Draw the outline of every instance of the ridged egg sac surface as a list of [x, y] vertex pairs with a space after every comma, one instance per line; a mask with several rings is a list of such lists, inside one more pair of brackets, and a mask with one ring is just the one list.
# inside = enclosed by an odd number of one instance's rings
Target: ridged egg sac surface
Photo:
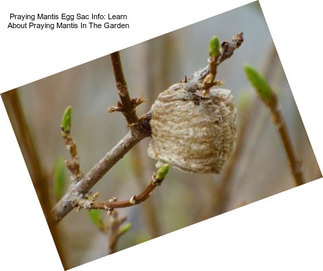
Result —
[[152, 107], [152, 118], [150, 123], [152, 131], [152, 140], [149, 145], [148, 150], [149, 156], [159, 161], [171, 164], [174, 167], [192, 173], [220, 173], [225, 163], [230, 157], [234, 151], [236, 136], [236, 111], [233, 104], [233, 97], [230, 90], [212, 88], [209, 94], [202, 95], [203, 90], [196, 90], [195, 86], [189, 83], [179, 83], [173, 85], [159, 95]]

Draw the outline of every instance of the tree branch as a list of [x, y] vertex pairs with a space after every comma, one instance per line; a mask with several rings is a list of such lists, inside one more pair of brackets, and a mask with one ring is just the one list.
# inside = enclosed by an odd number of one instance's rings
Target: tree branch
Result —
[[272, 89], [268, 83], [253, 67], [249, 66], [245, 66], [245, 71], [248, 78], [250, 82], [253, 86], [262, 102], [267, 106], [270, 111], [272, 115], [272, 119], [278, 131], [286, 153], [288, 158], [292, 174], [296, 185], [304, 184], [304, 179], [303, 174], [301, 168], [301, 161], [298, 160], [295, 153], [290, 136], [289, 135], [286, 123], [281, 112], [278, 107], [278, 100], [277, 96]]
[[119, 96], [122, 103], [118, 102], [117, 107], [110, 107], [107, 112], [121, 111], [125, 117], [129, 126], [130, 126], [138, 121], [138, 119], [135, 108], [144, 101], [140, 98], [136, 99], [131, 99], [128, 90], [127, 84], [124, 75], [123, 71], [119, 52], [118, 51], [110, 55], [112, 63], [114, 74], [117, 89], [119, 90]]
[[[136, 113], [135, 108], [144, 101], [140, 98], [131, 99], [128, 90], [122, 67], [119, 51], [115, 53], [111, 54], [111, 58], [117, 89], [118, 87], [120, 100], [117, 105], [117, 107], [110, 107], [107, 112], [121, 111], [125, 117], [130, 128], [130, 130], [126, 136], [109, 152], [83, 177], [78, 179], [78, 183], [71, 186], [69, 190], [55, 206], [51, 212], [54, 222], [57, 223], [67, 214], [73, 209], [84, 196], [104, 175], [114, 164], [118, 161], [135, 145], [142, 139], [151, 135], [151, 131], [149, 122], [151, 118], [151, 113], [149, 112], [139, 119]], [[67, 114], [62, 120], [62, 133], [65, 143], [74, 146], [72, 138], [63, 135], [67, 135], [70, 129], [70, 116]], [[79, 173], [80, 171], [71, 167], [67, 167], [74, 173]], [[76, 154], [73, 147], [70, 151], [73, 158]]]
[[304, 179], [301, 167], [302, 163], [296, 157], [294, 150], [288, 131], [287, 126], [283, 117], [280, 111], [277, 106], [269, 107], [269, 108], [272, 114], [272, 118], [278, 130], [281, 140], [283, 143], [289, 162], [291, 169], [291, 171], [295, 181], [295, 184], [298, 186], [304, 184]]
[[188, 78], [188, 82], [199, 83], [206, 79], [206, 78], [209, 74], [211, 75], [209, 79], [205, 83], [209, 83], [211, 87], [215, 79], [217, 71], [217, 67], [224, 61], [232, 56], [235, 50], [239, 48], [242, 44], [244, 40], [243, 36], [243, 32], [240, 32], [232, 37], [232, 41], [231, 42], [227, 41], [222, 41], [221, 46], [220, 53], [219, 55], [214, 57], [210, 56], [208, 65], [189, 76]]
[[64, 112], [61, 124], [61, 134], [65, 145], [67, 150], [70, 154], [71, 158], [70, 160], [66, 160], [64, 161], [66, 166], [71, 173], [71, 178], [73, 182], [78, 182], [83, 176], [83, 174], [81, 170], [77, 151], [77, 147], [75, 142], [71, 134], [71, 122], [72, 116], [71, 118], [72, 107], [68, 106]]
[[151, 117], [151, 113], [149, 112], [142, 116], [138, 121], [122, 140], [99, 161], [78, 183], [71, 187], [67, 193], [63, 197], [55, 206], [52, 210], [51, 214], [55, 223], [57, 223], [75, 207], [80, 199], [96, 184], [113, 165], [117, 162], [135, 145], [141, 140], [146, 137], [150, 136], [151, 132], [149, 122]]
[[109, 235], [108, 242], [109, 254], [115, 253], [117, 250], [117, 245], [119, 238], [123, 235], [130, 229], [131, 225], [130, 223], [127, 224], [121, 228], [121, 225], [126, 221], [127, 217], [125, 217], [119, 218], [119, 213], [115, 210], [114, 210], [111, 215], [108, 223], [107, 230], [107, 231]]
[[97, 209], [106, 210], [110, 212], [118, 208], [125, 208], [133, 206], [141, 203], [150, 197], [153, 190], [162, 183], [169, 169], [169, 165], [165, 164], [158, 170], [156, 174], [153, 174], [150, 184], [138, 195], [132, 196], [129, 200], [118, 201], [115, 197], [107, 201], [98, 202], [86, 199], [80, 199], [77, 206], [88, 210], [93, 209]]

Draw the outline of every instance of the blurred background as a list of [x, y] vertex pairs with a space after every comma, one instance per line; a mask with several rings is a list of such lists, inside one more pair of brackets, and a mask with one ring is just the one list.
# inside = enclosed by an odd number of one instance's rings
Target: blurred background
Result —
[[[147, 112], [160, 92], [207, 64], [209, 39], [216, 34], [220, 40], [230, 40], [233, 35], [243, 30], [245, 41], [232, 57], [219, 66], [217, 79], [226, 81], [224, 87], [232, 90], [238, 110], [239, 133], [236, 152], [221, 175], [190, 174], [171, 169], [163, 184], [154, 191], [152, 197], [140, 205], [119, 210], [120, 217], [126, 216], [132, 227], [118, 242], [117, 250], [128, 247], [277, 193], [295, 186], [285, 152], [268, 110], [257, 98], [245, 77], [243, 65], [248, 63], [257, 68], [267, 79], [278, 95], [280, 108], [285, 118], [297, 156], [303, 162], [302, 167], [306, 182], [319, 178], [321, 174], [282, 67], [258, 2], [255, 2], [121, 51], [122, 62], [131, 97], [143, 97], [147, 101], [137, 109], [139, 114]], [[85, 173], [127, 133], [126, 120], [120, 113], [107, 114], [107, 107], [116, 104], [119, 98], [114, 81], [110, 57], [106, 56], [8, 92], [2, 96], [38, 195], [45, 213], [55, 204], [54, 182], [58, 162], [69, 158], [60, 133], [60, 122], [64, 109], [69, 105], [73, 106], [72, 135], [76, 142], [82, 171]], [[108, 236], [100, 231], [92, 222], [86, 210], [71, 211], [52, 232], [65, 268], [70, 268], [108, 254]], [[155, 162], [147, 156], [147, 148], [150, 138], [146, 138], [117, 163], [91, 191], [100, 193], [101, 200], [116, 196], [121, 200], [139, 193], [150, 181], [152, 173], [155, 169]], [[59, 176], [69, 181], [69, 173], [65, 169]], [[108, 219], [103, 211], [103, 219]]]

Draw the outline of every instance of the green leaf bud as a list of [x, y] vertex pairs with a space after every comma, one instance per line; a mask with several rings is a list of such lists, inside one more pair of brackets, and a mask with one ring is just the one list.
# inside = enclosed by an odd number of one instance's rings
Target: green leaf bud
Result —
[[210, 41], [209, 44], [209, 53], [211, 57], [217, 57], [220, 53], [220, 43], [218, 38], [216, 37], [218, 36], [213, 36]]
[[63, 114], [63, 116], [61, 122], [61, 127], [64, 132], [70, 131], [71, 127], [72, 115], [72, 106], [68, 106], [68, 108], [67, 106]]

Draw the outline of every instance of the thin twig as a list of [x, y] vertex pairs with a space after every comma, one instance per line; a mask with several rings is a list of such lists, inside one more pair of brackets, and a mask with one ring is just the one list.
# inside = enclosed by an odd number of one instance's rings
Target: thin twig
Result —
[[[254, 143], [251, 145], [249, 144], [247, 148], [243, 152], [248, 154], [244, 156], [246, 157], [241, 164], [240, 160], [239, 166], [241, 169], [239, 176], [240, 183], [245, 179], [245, 175], [247, 174], [248, 170], [249, 161], [252, 156], [251, 154], [255, 146], [257, 146], [256, 142], [259, 138], [259, 132], [263, 131], [263, 127], [265, 124], [265, 119], [260, 111], [261, 107], [261, 103], [259, 99], [253, 99], [253, 101], [250, 105], [250, 108], [252, 108], [248, 114], [250, 116], [246, 118], [249, 121], [245, 124], [252, 127], [255, 125], [257, 119], [261, 119], [260, 120], [261, 125], [257, 125], [255, 131], [248, 137], [248, 141]], [[263, 68], [263, 73], [265, 78], [272, 78], [273, 71], [277, 69], [277, 59], [278, 57], [274, 45], [272, 45], [268, 53], [267, 60]], [[225, 205], [228, 206], [230, 199], [230, 193], [226, 193], [228, 194], [223, 198], [226, 202]], [[237, 165], [234, 167], [237, 168]]]
[[303, 175], [301, 168], [301, 162], [296, 157], [292, 142], [288, 132], [287, 126], [282, 114], [278, 106], [278, 100], [277, 96], [273, 91], [271, 87], [267, 82], [255, 69], [250, 66], [246, 66], [245, 69], [248, 78], [250, 82], [253, 86], [262, 102], [267, 106], [270, 111], [272, 115], [272, 119], [278, 131], [290, 164], [291, 171], [297, 186], [305, 183]]
[[108, 112], [118, 111], [122, 112], [126, 119], [129, 126], [139, 121], [138, 119], [135, 108], [144, 101], [140, 98], [131, 99], [129, 94], [126, 80], [124, 75], [120, 57], [120, 53], [118, 51], [110, 55], [112, 63], [114, 74], [117, 89], [119, 90], [119, 95], [121, 102], [118, 102], [117, 107], [109, 107]]
[[232, 56], [235, 50], [236, 49], [240, 47], [244, 40], [243, 36], [243, 32], [239, 32], [239, 33], [233, 36], [231, 42], [225, 41], [224, 40], [221, 44], [222, 51], [220, 56], [218, 60], [217, 61], [217, 65], [218, 65], [224, 61]]
[[[119, 214], [117, 210], [113, 210], [108, 212], [108, 219], [109, 220], [105, 221], [104, 220], [100, 213], [95, 213], [94, 217], [91, 215], [92, 220], [96, 226], [103, 234], [107, 235], [108, 239], [108, 250], [109, 254], [116, 252], [116, 249], [119, 238], [127, 232], [131, 227], [131, 223], [127, 223], [126, 225], [122, 226], [122, 225], [127, 219], [127, 217], [119, 217]], [[96, 194], [90, 195], [88, 196], [88, 200], [90, 200], [95, 201], [96, 199], [99, 195], [99, 193], [94, 193]], [[113, 200], [118, 200], [115, 198], [113, 198]], [[80, 208], [80, 207], [76, 209], [77, 210], [81, 209]]]
[[[287, 126], [283, 117], [279, 109], [278, 108], [277, 102], [276, 103], [269, 105], [268, 105], [270, 110], [272, 114], [272, 118], [277, 128], [281, 139], [285, 150], [288, 157], [291, 169], [291, 171], [295, 181], [295, 184], [298, 186], [304, 184], [304, 179], [301, 167], [301, 161], [299, 161], [296, 157], [292, 143], [288, 131]], [[277, 101], [277, 97], [274, 99]], [[276, 96], [274, 93], [273, 94]]]
[[110, 218], [108, 224], [100, 229], [109, 234], [109, 249], [110, 253], [114, 253], [116, 250], [117, 241], [122, 235], [128, 231], [131, 225], [130, 223], [121, 228], [120, 227], [122, 223], [126, 220], [126, 217], [118, 219], [118, 212], [114, 209], [119, 208], [131, 207], [138, 204], [144, 201], [149, 198], [152, 192], [156, 187], [162, 183], [167, 174], [170, 166], [166, 164], [159, 168], [157, 172], [153, 174], [152, 179], [150, 183], [140, 194], [136, 196], [132, 196], [129, 200], [122, 201], [118, 201], [116, 197], [113, 198], [107, 201], [100, 202], [96, 202], [97, 197], [98, 193], [92, 196], [84, 197], [78, 200], [77, 205], [77, 211], [81, 208], [88, 210], [99, 209], [106, 210]]
[[[223, 41], [221, 44], [221, 48], [220, 55], [216, 57], [210, 57], [209, 60], [209, 64], [205, 67], [194, 73], [188, 77], [188, 82], [198, 83], [204, 81], [205, 87], [209, 87], [213, 86], [216, 81], [214, 82], [216, 75], [217, 71], [217, 67], [224, 61], [232, 56], [235, 50], [240, 47], [244, 40], [243, 36], [243, 32], [240, 32], [232, 37], [232, 41], [231, 42], [227, 41]], [[209, 75], [209, 78], [206, 77]]]
[[58, 223], [62, 218], [66, 215], [76, 206], [78, 201], [96, 184], [113, 165], [117, 162], [134, 146], [141, 140], [146, 137], [150, 136], [151, 132], [149, 122], [152, 114], [148, 112], [138, 120], [138, 124], [134, 125], [132, 131], [129, 131], [126, 136], [101, 159], [79, 182], [71, 187], [68, 191], [62, 198], [54, 207], [51, 212], [54, 222]]
[[107, 228], [108, 236], [108, 242], [109, 254], [115, 253], [117, 250], [117, 245], [119, 238], [127, 231], [121, 230], [123, 229], [119, 227], [126, 221], [127, 217], [125, 217], [119, 218], [119, 215], [116, 209], [111, 214], [110, 218], [108, 222]]
[[150, 197], [151, 194], [154, 189], [161, 184], [164, 179], [165, 178], [158, 178], [154, 173], [153, 175], [150, 183], [139, 195], [135, 195], [130, 198], [131, 199], [121, 201], [115, 200], [115, 198], [111, 199], [107, 201], [98, 202], [85, 199], [80, 199], [78, 202], [78, 207], [80, 207], [88, 210], [93, 209], [98, 209], [110, 211], [110, 212], [115, 209], [120, 208], [125, 208], [133, 206], [141, 203]]
[[69, 151], [71, 158], [70, 160], [65, 160], [65, 164], [66, 166], [70, 171], [72, 175], [71, 177], [73, 182], [78, 182], [83, 176], [83, 175], [80, 168], [79, 158], [78, 157], [76, 144], [72, 137], [71, 132], [70, 130], [65, 130], [67, 131], [62, 130], [61, 134], [63, 138], [66, 149]]

